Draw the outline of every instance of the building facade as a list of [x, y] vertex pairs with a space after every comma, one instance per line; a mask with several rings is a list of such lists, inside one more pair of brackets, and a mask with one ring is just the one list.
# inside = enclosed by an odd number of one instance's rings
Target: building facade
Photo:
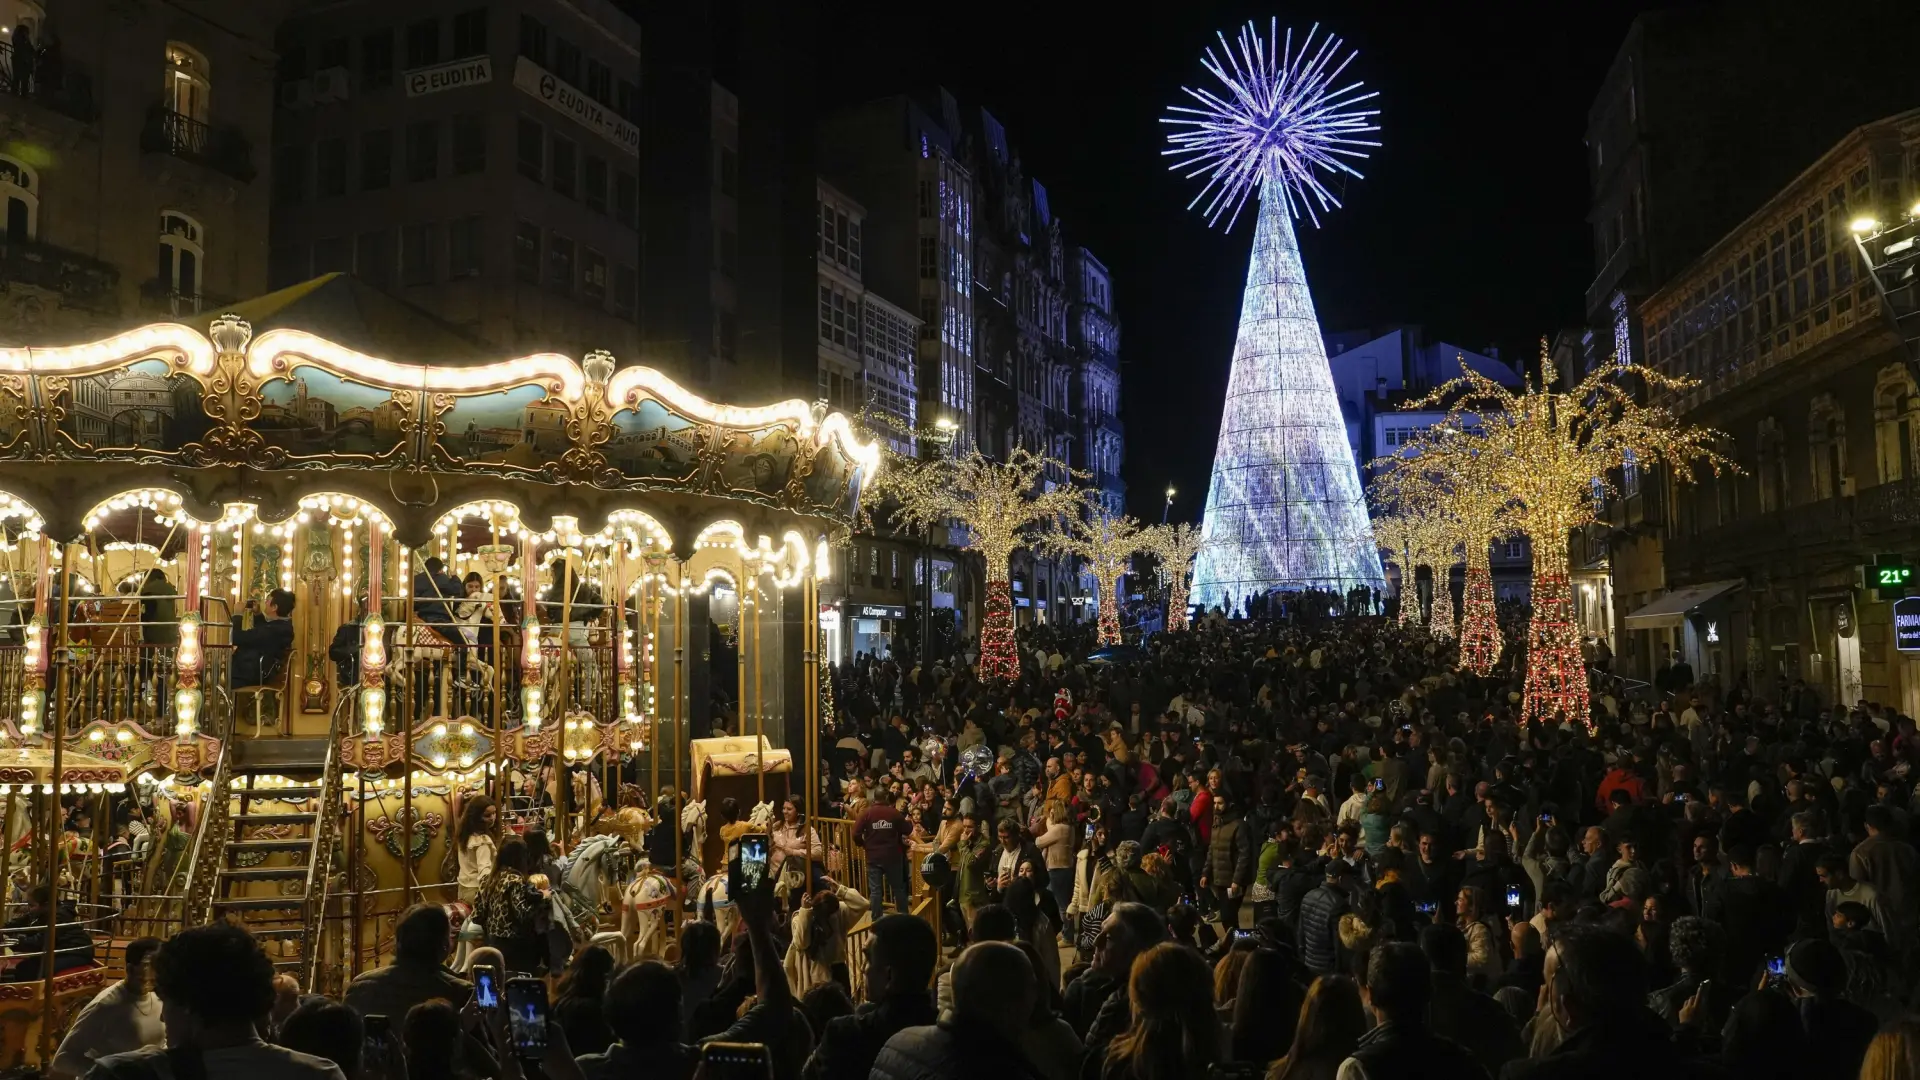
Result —
[[10, 341], [85, 340], [104, 331], [161, 319], [190, 318], [205, 307], [262, 292], [267, 280], [267, 235], [274, 26], [288, 5], [280, 2], [192, 3], [4, 0], [0, 8], [0, 192], [6, 230], [0, 237], [0, 330]]
[[341, 2], [303, 9], [280, 27], [271, 284], [280, 288], [331, 272], [349, 272], [464, 329], [503, 354], [604, 349], [627, 361], [638, 357], [639, 162], [639, 27], [607, 0], [529, 0], [507, 6], [431, 0], [401, 11], [376, 2]]
[[1668, 477], [1640, 481], [1673, 510], [1663, 516], [1665, 589], [1655, 596], [1632, 595], [1624, 622], [1630, 650], [1660, 664], [1662, 646], [1688, 658], [1698, 680], [1726, 687], [1745, 679], [1761, 695], [1803, 678], [1830, 705], [1871, 699], [1911, 712], [1920, 707], [1920, 665], [1893, 648], [1890, 605], [1861, 587], [1860, 568], [1877, 554], [1909, 551], [1920, 503], [1920, 462], [1910, 430], [1920, 418], [1920, 387], [1848, 228], [1857, 217], [1891, 219], [1920, 198], [1920, 109], [1862, 126], [1842, 139], [1636, 308], [1649, 365], [1697, 384], [1664, 400], [1687, 420], [1726, 433], [1720, 448], [1741, 470], [1675, 489]]

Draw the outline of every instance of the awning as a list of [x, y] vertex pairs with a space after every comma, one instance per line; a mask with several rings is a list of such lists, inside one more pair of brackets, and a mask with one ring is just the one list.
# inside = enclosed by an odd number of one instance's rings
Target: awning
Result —
[[1744, 579], [1731, 579], [1684, 587], [1671, 591], [1625, 616], [1625, 624], [1630, 630], [1680, 625], [1686, 615], [1702, 605], [1745, 584]]

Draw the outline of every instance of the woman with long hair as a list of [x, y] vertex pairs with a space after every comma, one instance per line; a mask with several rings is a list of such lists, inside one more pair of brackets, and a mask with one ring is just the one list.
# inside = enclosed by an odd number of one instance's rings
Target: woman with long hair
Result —
[[1218, 1055], [1221, 1031], [1212, 1004], [1212, 974], [1196, 951], [1165, 941], [1138, 956], [1131, 969], [1128, 990], [1133, 1019], [1127, 1031], [1111, 1040], [1100, 1074], [1102, 1080], [1181, 1080], [1205, 1076]]
[[1293, 966], [1286, 952], [1271, 948], [1258, 948], [1248, 954], [1233, 1001], [1229, 1030], [1228, 1052], [1232, 1061], [1258, 1063], [1263, 1069], [1286, 1053], [1294, 1038], [1295, 1030], [1305, 998], [1305, 989], [1293, 978]]
[[814, 877], [812, 867], [824, 859], [824, 849], [817, 830], [802, 823], [802, 807], [797, 797], [790, 796], [782, 802], [780, 820], [772, 827], [770, 839], [774, 864], [773, 871], [782, 895], [790, 907], [797, 905], [810, 889]]
[[1267, 1074], [1267, 1080], [1334, 1080], [1343, 1061], [1350, 1057], [1368, 1026], [1356, 983], [1348, 977], [1328, 975], [1316, 978], [1301, 1006], [1291, 1045], [1285, 1056], [1274, 1062]]
[[1469, 977], [1477, 977], [1476, 988], [1499, 973], [1500, 962], [1492, 931], [1487, 922], [1482, 890], [1472, 885], [1459, 889], [1456, 899], [1456, 925], [1465, 937], [1468, 949], [1467, 972]]
[[791, 920], [791, 940], [785, 955], [784, 966], [790, 988], [797, 998], [818, 982], [832, 981], [850, 984], [845, 934], [869, 907], [868, 899], [857, 891], [838, 884], [830, 878], [822, 878], [823, 888], [806, 896]]
[[599, 946], [589, 946], [574, 957], [560, 980], [551, 1012], [565, 1034], [568, 1046], [575, 1054], [604, 1053], [615, 1038], [603, 1017], [603, 1000], [608, 983], [615, 967], [615, 960], [611, 952]]
[[475, 794], [465, 798], [456, 832], [458, 867], [458, 899], [469, 904], [473, 904], [493, 870], [497, 846], [493, 835], [498, 819], [498, 809], [493, 799], [484, 794]]
[[1896, 1020], [1886, 1025], [1868, 1046], [1859, 1074], [1859, 1080], [1920, 1080], [1920, 1018], [1909, 1017]]
[[511, 972], [536, 974], [540, 971], [544, 952], [539, 920], [546, 909], [547, 900], [526, 878], [532, 862], [526, 843], [518, 836], [510, 836], [499, 846], [491, 873], [482, 887], [475, 903], [474, 916], [485, 932], [488, 944], [500, 950]]

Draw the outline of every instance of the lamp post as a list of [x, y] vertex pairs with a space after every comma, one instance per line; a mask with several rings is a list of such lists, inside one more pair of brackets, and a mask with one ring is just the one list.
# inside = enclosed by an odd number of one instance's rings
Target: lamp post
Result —
[[[925, 529], [921, 562], [922, 574], [920, 634], [920, 659], [923, 666], [930, 668], [932, 663], [931, 626], [931, 613], [933, 593], [932, 550], [933, 527], [930, 521]], [[949, 455], [957, 440], [958, 424], [950, 417], [942, 416], [936, 419], [933, 430], [923, 437], [939, 446], [940, 457]]]
[[1170, 484], [1166, 489], [1162, 520], [1161, 524], [1166, 524], [1168, 519], [1168, 515], [1176, 493], [1175, 487]]

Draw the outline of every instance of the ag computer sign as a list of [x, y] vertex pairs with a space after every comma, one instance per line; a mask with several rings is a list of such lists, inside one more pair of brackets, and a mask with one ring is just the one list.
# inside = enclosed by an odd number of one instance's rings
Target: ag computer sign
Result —
[[1920, 652], [1920, 597], [1905, 597], [1893, 603], [1893, 623], [1896, 649], [1905, 652]]

